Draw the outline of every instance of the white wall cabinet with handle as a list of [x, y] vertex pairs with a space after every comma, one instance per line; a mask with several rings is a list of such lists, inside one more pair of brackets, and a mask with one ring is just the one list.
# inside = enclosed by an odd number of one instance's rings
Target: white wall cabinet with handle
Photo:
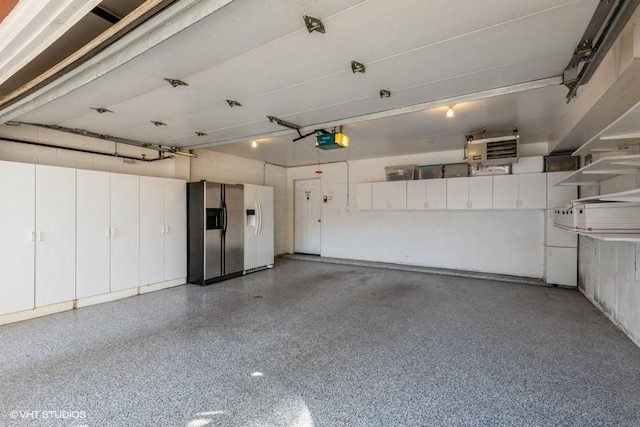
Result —
[[386, 181], [384, 182], [376, 182], [372, 184], [372, 206], [374, 210], [407, 210], [407, 181]]
[[447, 210], [485, 210], [492, 209], [493, 205], [493, 182], [491, 176], [482, 176], [478, 177], [446, 178]]
[[493, 208], [500, 210], [541, 209], [545, 209], [546, 205], [546, 174], [542, 173], [533, 173], [531, 174], [503, 175], [497, 175], [493, 177]]
[[426, 180], [420, 180], [406, 181], [407, 189], [407, 210], [442, 210], [446, 209], [447, 203], [446, 184], [446, 180], [442, 179], [430, 179]]
[[140, 249], [139, 244], [140, 238], [139, 215], [139, 177], [134, 175], [119, 174], [111, 173], [110, 178], [110, 192], [111, 196], [110, 213], [112, 233], [110, 253], [111, 257], [110, 273], [111, 279], [111, 292], [119, 291], [138, 287], [140, 283]]

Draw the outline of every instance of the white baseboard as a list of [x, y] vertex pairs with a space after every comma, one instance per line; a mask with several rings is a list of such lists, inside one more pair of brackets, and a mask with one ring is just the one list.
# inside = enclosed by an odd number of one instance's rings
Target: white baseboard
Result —
[[61, 303], [53, 304], [37, 308], [8, 314], [0, 315], [0, 325], [2, 325], [16, 322], [35, 318], [74, 309], [74, 300]]
[[79, 299], [75, 300], [74, 308], [78, 308], [85, 307], [98, 304], [117, 300], [133, 296], [138, 295], [138, 288], [133, 288], [131, 289], [125, 290], [108, 293]]
[[185, 278], [181, 278], [167, 281], [148, 285], [143, 286], [139, 287], [139, 294], [142, 294], [160, 290], [182, 285], [186, 284], [186, 276]]
[[61, 312], [117, 300], [151, 292], [178, 286], [186, 284], [186, 278], [181, 278], [168, 281], [138, 287], [79, 299], [18, 312], [0, 315], [0, 325], [12, 323]]

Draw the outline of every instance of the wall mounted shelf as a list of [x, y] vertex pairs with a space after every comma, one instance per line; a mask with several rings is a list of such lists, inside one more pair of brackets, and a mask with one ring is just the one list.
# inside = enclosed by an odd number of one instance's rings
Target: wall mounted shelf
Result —
[[603, 181], [620, 175], [635, 174], [640, 170], [640, 155], [624, 155], [622, 156], [615, 156], [602, 158], [572, 173], [562, 180], [555, 185], [598, 185]]
[[576, 150], [573, 154], [574, 156], [587, 154], [591, 152], [611, 152], [620, 150], [632, 146], [640, 144], [640, 130], [638, 124], [640, 121], [640, 101], [623, 114], [616, 120]]

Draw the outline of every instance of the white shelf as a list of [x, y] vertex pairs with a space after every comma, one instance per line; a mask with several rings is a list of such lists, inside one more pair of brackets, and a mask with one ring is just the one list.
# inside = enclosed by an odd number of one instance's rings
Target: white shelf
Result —
[[574, 200], [573, 203], [596, 202], [600, 201], [605, 202], [623, 202], [640, 203], [640, 188], [636, 189], [620, 192], [587, 197], [579, 199]]
[[576, 150], [572, 155], [584, 155], [591, 152], [616, 151], [631, 146], [640, 144], [640, 102], [638, 102], [612, 123]]
[[621, 156], [606, 157], [598, 160], [572, 173], [555, 185], [599, 185], [600, 182], [620, 175], [632, 174], [636, 174], [640, 168], [640, 155], [625, 155]]
[[640, 234], [626, 234], [622, 233], [616, 234], [608, 234], [586, 233], [578, 232], [577, 234], [588, 237], [598, 240], [614, 242], [640, 242]]

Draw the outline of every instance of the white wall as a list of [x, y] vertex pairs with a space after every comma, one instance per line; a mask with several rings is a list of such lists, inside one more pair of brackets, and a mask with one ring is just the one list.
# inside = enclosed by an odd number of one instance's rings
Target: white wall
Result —
[[[579, 243], [579, 263], [578, 276], [579, 288], [589, 300], [601, 310], [633, 340], [640, 346], [640, 243], [606, 242], [580, 236]], [[600, 186], [590, 187], [581, 187], [580, 197], [628, 190], [640, 187], [640, 174], [627, 176], [621, 176], [602, 182]]]
[[[446, 152], [355, 161], [349, 162], [349, 184], [347, 188], [347, 165], [343, 162], [319, 166], [322, 174], [316, 174], [317, 166], [292, 168], [288, 170], [287, 194], [288, 216], [288, 251], [293, 253], [294, 221], [294, 181], [300, 179], [321, 178], [323, 195], [329, 196], [330, 200], [323, 205], [322, 216], [321, 255], [327, 257], [345, 258], [505, 274], [539, 278], [543, 276], [544, 213], [540, 211], [418, 211], [360, 211], [356, 209], [355, 198], [356, 182], [385, 181], [384, 167], [392, 165], [453, 163], [461, 161], [462, 150]], [[546, 144], [532, 144], [524, 152], [542, 155], [546, 153]]]
[[[115, 153], [116, 143], [61, 132], [48, 129], [25, 125], [16, 126], [0, 125], [0, 160], [95, 170], [141, 175], [185, 179], [189, 179], [189, 158], [181, 156], [176, 156], [172, 159], [151, 162], [135, 161], [130, 161], [119, 158], [23, 144], [8, 142], [1, 138], [9, 138], [111, 153]], [[144, 154], [150, 158], [158, 157], [158, 152], [135, 147], [118, 144], [117, 149], [119, 154], [138, 157]]]
[[274, 250], [276, 255], [287, 253], [287, 211], [286, 196], [287, 192], [286, 181], [287, 174], [285, 168], [228, 154], [204, 150], [196, 150], [197, 158], [191, 159], [191, 181], [198, 181], [204, 179], [211, 181], [232, 184], [238, 184], [243, 183], [270, 186], [274, 188], [274, 237], [275, 245]]

